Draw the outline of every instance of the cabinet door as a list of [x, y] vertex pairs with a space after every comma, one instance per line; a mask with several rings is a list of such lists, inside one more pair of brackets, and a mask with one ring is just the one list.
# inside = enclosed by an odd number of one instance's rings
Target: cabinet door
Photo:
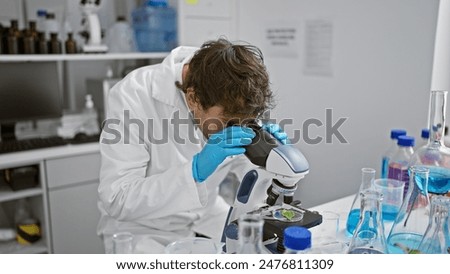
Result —
[[103, 242], [96, 233], [96, 229], [100, 215], [97, 206], [98, 197], [97, 195], [98, 181], [75, 185], [70, 187], [57, 189], [49, 191], [49, 204], [51, 220], [51, 229], [53, 248], [54, 253], [72, 254], [73, 253], [83, 254], [104, 253]]

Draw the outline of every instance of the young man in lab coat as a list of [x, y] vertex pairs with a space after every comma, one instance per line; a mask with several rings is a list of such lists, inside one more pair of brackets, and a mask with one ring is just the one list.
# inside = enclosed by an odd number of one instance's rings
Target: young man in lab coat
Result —
[[[229, 207], [218, 194], [219, 186], [231, 172], [239, 178], [253, 167], [243, 154], [255, 135], [250, 128], [238, 126], [226, 126], [232, 123], [239, 125], [243, 119], [255, 119], [271, 106], [272, 94], [268, 76], [260, 50], [254, 46], [233, 44], [224, 39], [206, 42], [201, 48], [177, 47], [159, 64], [140, 68], [130, 73], [111, 89], [107, 102], [109, 111], [100, 140], [102, 160], [99, 190], [99, 207], [101, 215], [97, 232], [103, 237], [107, 254], [113, 252], [111, 236], [116, 232], [127, 231], [134, 235], [134, 253], [164, 253], [164, 246], [176, 240], [201, 234], [219, 241], [221, 236]], [[277, 129], [272, 132], [278, 139], [286, 139], [285, 133]]]

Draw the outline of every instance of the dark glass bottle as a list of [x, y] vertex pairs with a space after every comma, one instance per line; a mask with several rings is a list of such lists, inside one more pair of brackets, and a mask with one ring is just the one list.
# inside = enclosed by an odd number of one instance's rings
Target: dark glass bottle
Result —
[[27, 29], [24, 34], [23, 41], [23, 53], [26, 54], [35, 54], [35, 45], [36, 41], [33, 35], [32, 34], [30, 29]]
[[75, 39], [73, 39], [73, 32], [72, 34], [71, 32], [67, 34], [68, 36], [67, 40], [65, 42], [65, 52], [68, 54], [73, 54], [77, 53], [77, 45]]
[[58, 39], [58, 34], [56, 33], [51, 33], [50, 35], [50, 39], [48, 42], [48, 52], [51, 54], [60, 54], [61, 52], [61, 43]]
[[36, 52], [40, 54], [48, 54], [48, 51], [47, 42], [45, 38], [45, 32], [39, 32], [38, 35], [38, 39], [36, 43]]
[[14, 19], [10, 20], [11, 25], [9, 30], [8, 41], [9, 54], [18, 54], [23, 52], [23, 37], [21, 32], [19, 29], [18, 20]]

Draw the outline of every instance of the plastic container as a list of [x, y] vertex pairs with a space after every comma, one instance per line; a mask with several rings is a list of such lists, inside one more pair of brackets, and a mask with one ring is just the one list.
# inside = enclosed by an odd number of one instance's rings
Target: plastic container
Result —
[[420, 148], [427, 145], [428, 144], [429, 136], [429, 129], [425, 128], [421, 130], [421, 134], [420, 143], [419, 141], [416, 145], [416, 148]]
[[285, 250], [284, 254], [299, 254], [306, 253], [311, 247], [311, 232], [307, 229], [303, 227], [297, 226], [291, 226], [284, 229], [283, 234], [283, 243]]
[[404, 136], [399, 136], [397, 141], [398, 147], [397, 152], [393, 155], [389, 162], [388, 174], [388, 178], [398, 180], [405, 182], [404, 193], [405, 197], [409, 186], [409, 177], [408, 173], [409, 163], [414, 152], [413, 148], [415, 144], [415, 140], [413, 136]]
[[140, 52], [165, 52], [170, 51], [177, 46], [177, 15], [175, 9], [169, 6], [165, 0], [148, 0], [144, 5], [135, 9], [132, 13], [132, 26], [134, 30], [137, 47]]
[[387, 178], [389, 161], [391, 157], [395, 154], [398, 147], [397, 144], [397, 140], [399, 136], [405, 135], [407, 134], [406, 130], [400, 129], [392, 129], [390, 134], [391, 142], [391, 143], [387, 151], [383, 154], [382, 159], [381, 174], [381, 178]]

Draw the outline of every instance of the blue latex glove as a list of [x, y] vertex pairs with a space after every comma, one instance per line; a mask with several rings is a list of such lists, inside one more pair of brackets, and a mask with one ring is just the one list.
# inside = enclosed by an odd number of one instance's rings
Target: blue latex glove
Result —
[[274, 124], [271, 123], [267, 124], [263, 124], [262, 127], [264, 129], [270, 133], [279, 141], [283, 144], [285, 144], [289, 143], [289, 141], [287, 135], [281, 128], [278, 124]]
[[249, 145], [255, 136], [255, 134], [252, 129], [238, 126], [231, 126], [217, 133], [211, 135], [202, 151], [195, 155], [193, 159], [192, 170], [195, 181], [202, 182], [213, 173], [218, 166], [229, 156], [243, 154], [245, 150], [244, 146]]

